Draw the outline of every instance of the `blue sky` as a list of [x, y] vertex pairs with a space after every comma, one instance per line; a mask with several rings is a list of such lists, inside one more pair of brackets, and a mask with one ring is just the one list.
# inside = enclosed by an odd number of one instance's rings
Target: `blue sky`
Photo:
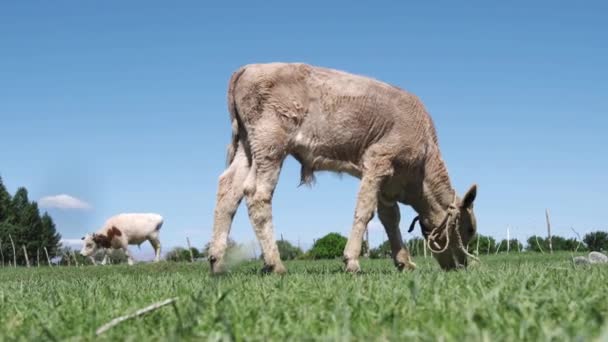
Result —
[[[460, 195], [475, 181], [479, 186], [476, 210], [480, 232], [502, 238], [508, 225], [515, 238], [544, 233], [544, 208], [550, 208], [555, 233], [572, 237], [571, 226], [581, 233], [606, 228], [605, 207], [608, 129], [608, 21], [608, 5], [600, 1], [577, 3], [549, 1], [485, 2], [380, 2], [370, 3], [310, 1], [289, 4], [280, 1], [217, 3], [194, 1], [14, 2], [0, 4], [0, 173], [11, 192], [26, 185], [33, 200], [65, 193], [86, 203], [91, 207], [70, 209], [48, 208], [65, 239], [76, 239], [100, 226], [107, 217], [122, 212], [157, 212], [166, 217], [162, 235], [164, 246], [185, 245], [186, 235], [199, 247], [210, 239], [217, 178], [224, 168], [225, 148], [231, 134], [225, 100], [229, 75], [242, 64], [277, 61], [305, 62], [370, 76], [402, 87], [420, 96], [436, 122], [442, 152], [455, 188]], [[291, 159], [287, 160], [274, 199], [275, 231], [292, 241], [308, 247], [314, 239], [334, 230], [347, 235], [351, 226], [358, 180], [322, 173], [315, 188], [297, 188], [300, 167]], [[230, 233], [237, 241], [248, 242], [255, 238], [242, 205]], [[375, 245], [386, 238], [376, 220], [370, 224], [370, 237]], [[402, 229], [405, 233], [414, 212], [402, 206]]]

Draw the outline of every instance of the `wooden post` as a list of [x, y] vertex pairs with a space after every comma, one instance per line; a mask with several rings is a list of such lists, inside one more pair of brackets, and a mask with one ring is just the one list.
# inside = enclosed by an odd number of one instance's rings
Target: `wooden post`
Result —
[[477, 238], [476, 251], [476, 255], [479, 256], [479, 246], [480, 236], [478, 233]]
[[542, 255], [543, 253], [544, 255], [544, 252], [538, 240], [538, 236], [535, 235], [536, 242], [539, 249]]
[[38, 247], [37, 252], [37, 267], [40, 267], [40, 256], [39, 251], [40, 251]]
[[13, 253], [13, 263], [14, 267], [17, 267], [16, 256], [16, 252], [14, 244], [14, 242], [9, 232], [9, 238], [11, 242]]
[[427, 245], [426, 247], [427, 242], [426, 239], [423, 239], [423, 252], [425, 260], [427, 257], [427, 247], [426, 249]]
[[48, 252], [46, 247], [44, 247], [44, 249], [46, 256], [49, 268], [50, 267], [52, 267], [52, 266], [49, 256]]
[[190, 242], [189, 237], [187, 237], [187, 242], [189, 254], [190, 254], [190, 258], [191, 262], [194, 262], [194, 259], [192, 250]]
[[574, 251], [574, 253], [576, 253], [582, 242], [582, 238], [581, 240], [580, 236], [576, 230], [575, 231], [573, 227], [571, 227], [571, 230], [576, 234], [578, 243]]
[[549, 248], [551, 255], [553, 252], [552, 248], [552, 244], [551, 227], [550, 222], [548, 209], [546, 209], [546, 219], [548, 235], [548, 242]]
[[71, 252], [76, 268], [77, 267], [79, 266], [79, 264], [77, 260], [76, 255], [74, 251]]
[[488, 240], [487, 255], [489, 255], [490, 254], [491, 242], [490, 238], [488, 235]]
[[23, 249], [26, 262], [26, 266], [29, 268], [30, 267], [30, 263], [28, 258], [27, 251], [24, 245], [22, 245], [22, 249]]
[[507, 251], [506, 249], [507, 254], [509, 254], [510, 246], [510, 233], [509, 226], [507, 226]]

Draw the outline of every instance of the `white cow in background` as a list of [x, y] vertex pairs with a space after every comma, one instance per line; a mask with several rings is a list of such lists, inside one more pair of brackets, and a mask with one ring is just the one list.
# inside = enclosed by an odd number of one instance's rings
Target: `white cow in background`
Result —
[[119, 249], [123, 249], [128, 259], [128, 264], [133, 265], [133, 259], [131, 254], [128, 250], [128, 245], [139, 245], [145, 241], [149, 241], [155, 251], [155, 262], [160, 261], [161, 245], [159, 239], [159, 232], [163, 224], [163, 216], [152, 213], [124, 213], [109, 218], [105, 223], [102, 228], [95, 233], [89, 234], [82, 238], [84, 245], [80, 253], [86, 257], [92, 257], [95, 252], [100, 249], [104, 249], [104, 258], [101, 264], [105, 264], [107, 260], [107, 248]]

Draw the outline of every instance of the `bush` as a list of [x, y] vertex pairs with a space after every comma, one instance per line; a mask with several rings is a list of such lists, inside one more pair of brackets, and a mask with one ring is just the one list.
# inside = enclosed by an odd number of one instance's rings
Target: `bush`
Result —
[[[551, 237], [552, 249], [554, 251], [573, 251], [577, 249], [577, 246], [579, 251], [587, 249], [575, 239], [573, 238], [566, 239], [566, 238], [556, 235]], [[534, 235], [527, 239], [527, 250], [531, 251], [540, 252], [542, 247], [542, 252], [550, 252], [548, 240], [549, 239]]]
[[389, 258], [391, 257], [391, 250], [390, 243], [387, 239], [386, 241], [379, 245], [378, 247], [371, 249], [369, 254], [370, 258], [374, 259]]
[[509, 252], [518, 252], [523, 250], [523, 244], [521, 243], [516, 239], [511, 239], [507, 241], [507, 239], [502, 239], [499, 243], [496, 247], [496, 248], [500, 248], [499, 252], [507, 252], [507, 245], [509, 248]]
[[298, 247], [292, 245], [292, 244], [285, 240], [278, 240], [277, 243], [281, 259], [284, 260], [292, 260], [298, 258], [303, 254], [302, 250]]
[[608, 250], [608, 233], [604, 231], [596, 231], [586, 234], [583, 238], [583, 240], [589, 250], [594, 251], [604, 251]]
[[482, 234], [477, 234], [477, 236], [472, 239], [469, 243], [467, 248], [468, 252], [473, 254], [477, 252], [477, 245], [479, 239], [479, 254], [481, 255], [496, 252], [497, 243], [493, 237], [481, 235]]
[[342, 257], [347, 241], [347, 238], [337, 233], [330, 233], [315, 242], [308, 254], [309, 254], [312, 259], [331, 259], [339, 257]]
[[[166, 261], [180, 262], [187, 261], [187, 262], [191, 261], [191, 257], [190, 252], [187, 248], [177, 247], [169, 251], [166, 255]], [[201, 256], [201, 253], [195, 248], [191, 246], [192, 255], [195, 260]]]

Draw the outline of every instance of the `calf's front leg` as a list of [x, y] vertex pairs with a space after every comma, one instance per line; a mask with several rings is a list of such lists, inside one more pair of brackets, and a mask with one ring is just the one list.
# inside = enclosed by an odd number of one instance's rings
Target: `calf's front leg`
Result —
[[359, 258], [362, 246], [364, 233], [369, 222], [373, 217], [377, 202], [377, 195], [382, 177], [372, 176], [364, 176], [361, 181], [354, 218], [353, 227], [344, 251], [344, 256], [343, 260], [345, 264], [345, 268], [347, 272], [355, 273], [360, 271]]

